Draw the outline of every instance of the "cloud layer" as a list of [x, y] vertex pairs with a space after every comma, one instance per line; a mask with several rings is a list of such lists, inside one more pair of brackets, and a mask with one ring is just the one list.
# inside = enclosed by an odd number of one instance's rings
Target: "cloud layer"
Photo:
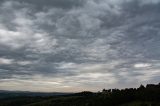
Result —
[[0, 3], [0, 15], [1, 13], [0, 22], [0, 89], [15, 90], [46, 91], [72, 91], [91, 90], [96, 91], [103, 88], [124, 87], [134, 87], [142, 83], [144, 84], [149, 83], [155, 83], [159, 81], [160, 73], [159, 68], [160, 70], [160, 30], [159, 32], [160, 24], [160, 0], [80, 0], [13, 0], [2, 0]]

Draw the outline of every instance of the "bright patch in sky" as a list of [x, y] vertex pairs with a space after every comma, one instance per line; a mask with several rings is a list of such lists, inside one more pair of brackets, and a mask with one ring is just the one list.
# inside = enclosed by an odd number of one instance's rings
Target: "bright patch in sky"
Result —
[[139, 64], [135, 64], [134, 67], [137, 68], [144, 68], [152, 66], [150, 65], [152, 64], [142, 63], [137, 63]]

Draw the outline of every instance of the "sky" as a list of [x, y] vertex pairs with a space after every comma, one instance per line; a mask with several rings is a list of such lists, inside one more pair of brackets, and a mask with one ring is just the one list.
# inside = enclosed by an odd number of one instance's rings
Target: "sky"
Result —
[[45, 92], [76, 92], [88, 90], [93, 91], [98, 91], [103, 89], [133, 87], [137, 87], [141, 84], [154, 83], [160, 83], [160, 0], [0, 0], [0, 90], [38, 91]]

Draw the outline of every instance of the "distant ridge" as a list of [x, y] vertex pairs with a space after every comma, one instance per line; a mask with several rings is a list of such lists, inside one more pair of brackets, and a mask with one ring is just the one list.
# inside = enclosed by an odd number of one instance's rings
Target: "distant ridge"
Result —
[[58, 92], [38, 92], [24, 91], [14, 91], [4, 90], [0, 90], [0, 99], [3, 98], [13, 97], [28, 96], [33, 96], [31, 97], [40, 96], [44, 97], [47, 96], [59, 96], [72, 94], [74, 93], [70, 93]]

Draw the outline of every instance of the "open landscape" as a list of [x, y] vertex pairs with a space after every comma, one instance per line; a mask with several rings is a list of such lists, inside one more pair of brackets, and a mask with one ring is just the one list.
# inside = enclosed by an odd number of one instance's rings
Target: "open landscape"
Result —
[[156, 85], [154, 84], [148, 84], [145, 88], [142, 84], [139, 88], [129, 88], [118, 90], [120, 89], [107, 89], [109, 90], [104, 89], [100, 92], [95, 92], [85, 91], [78, 93], [53, 93], [36, 93], [30, 92], [32, 93], [26, 92], [12, 92], [2, 91], [0, 94], [1, 99], [0, 100], [0, 106], [160, 106], [160, 83]]
[[160, 0], [0, 0], [0, 106], [160, 106]]

